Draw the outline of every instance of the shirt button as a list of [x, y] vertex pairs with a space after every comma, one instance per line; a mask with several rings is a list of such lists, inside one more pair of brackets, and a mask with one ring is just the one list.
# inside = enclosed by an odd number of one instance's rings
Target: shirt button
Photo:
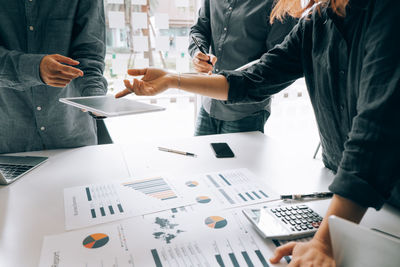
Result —
[[[232, 11], [232, 7], [229, 7], [229, 11]], [[30, 1], [31, 1], [32, 0], [30, 0]]]
[[220, 69], [216, 69], [216, 72], [220, 71], [218, 70]]
[[46, 130], [45, 129], [45, 127], [43, 126], [39, 129], [42, 131]]
[[223, 50], [221, 49], [223, 48], [218, 48], [219, 51]]
[[34, 27], [33, 26], [29, 26], [29, 30], [32, 31], [34, 30]]
[[37, 108], [38, 111], [41, 111], [42, 108], [39, 106]]
[[340, 72], [339, 70], [339, 74], [343, 76], [345, 73], [342, 69]]
[[224, 31], [227, 31], [227, 28], [225, 26]]
[[343, 111], [344, 109], [344, 105], [340, 105], [340, 110]]

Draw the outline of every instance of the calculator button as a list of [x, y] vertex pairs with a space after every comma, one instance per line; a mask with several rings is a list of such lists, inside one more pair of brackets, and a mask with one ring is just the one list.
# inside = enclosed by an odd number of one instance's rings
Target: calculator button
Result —
[[284, 207], [281, 208], [282, 211], [286, 211], [287, 209]]
[[283, 223], [287, 224], [286, 220], [282, 218], [282, 220], [281, 218], [282, 222], [285, 222]]
[[281, 217], [281, 214], [277, 212], [276, 214], [275, 212], [275, 216], [279, 218]]
[[307, 209], [309, 208], [305, 205], [298, 205], [297, 208], [300, 209]]
[[312, 228], [313, 230], [313, 226], [311, 224], [307, 224], [307, 228], [311, 230]]
[[302, 230], [300, 226], [295, 226], [295, 228], [297, 231], [301, 231]]
[[319, 228], [320, 224], [320, 222], [313, 222], [312, 225], [314, 228]]
[[308, 228], [307, 229], [306, 225], [301, 225], [301, 229], [303, 230], [307, 230]]
[[276, 209], [271, 209], [271, 212], [276, 213], [277, 212]]
[[295, 220], [296, 225], [297, 224], [301, 224], [301, 221], [299, 220]]

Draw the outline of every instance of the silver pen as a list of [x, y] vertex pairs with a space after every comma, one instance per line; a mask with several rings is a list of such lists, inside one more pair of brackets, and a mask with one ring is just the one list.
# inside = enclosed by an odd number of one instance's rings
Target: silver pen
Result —
[[174, 153], [183, 155], [188, 156], [197, 157], [197, 155], [189, 152], [181, 151], [167, 148], [159, 147], [157, 148], [161, 151]]
[[306, 194], [301, 194], [285, 195], [281, 195], [280, 198], [284, 200], [287, 199], [292, 199], [297, 200], [307, 198], [328, 198], [333, 196], [333, 193], [331, 192], [314, 192], [316, 193]]

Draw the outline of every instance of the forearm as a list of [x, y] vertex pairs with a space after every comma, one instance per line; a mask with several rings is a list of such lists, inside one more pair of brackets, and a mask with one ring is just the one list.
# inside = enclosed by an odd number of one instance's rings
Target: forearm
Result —
[[207, 75], [185, 74], [169, 74], [169, 88], [177, 88], [189, 92], [206, 96], [216, 99], [221, 100], [227, 100], [228, 97], [229, 85], [226, 78], [221, 75]]
[[31, 86], [39, 85], [43, 84], [40, 77], [39, 70], [39, 66], [42, 59], [45, 55], [35, 54], [29, 54], [13, 50], [9, 50], [5, 48], [0, 46], [0, 87], [9, 87], [18, 90], [24, 90], [24, 87]]
[[72, 39], [71, 48], [71, 53], [72, 57], [80, 62], [80, 69], [84, 72], [84, 76], [76, 80], [75, 84], [80, 91], [82, 96], [102, 95], [106, 93], [107, 89], [107, 83], [103, 75], [105, 64], [104, 60], [106, 48], [105, 41], [105, 22], [103, 0], [81, 0], [77, 9], [74, 24], [75, 33]]
[[361, 206], [350, 200], [335, 194], [331, 202], [327, 212], [319, 229], [315, 235], [314, 238], [319, 240], [326, 244], [331, 244], [329, 232], [328, 222], [328, 218], [331, 214], [348, 220], [357, 223], [359, 223], [366, 212], [367, 208]]

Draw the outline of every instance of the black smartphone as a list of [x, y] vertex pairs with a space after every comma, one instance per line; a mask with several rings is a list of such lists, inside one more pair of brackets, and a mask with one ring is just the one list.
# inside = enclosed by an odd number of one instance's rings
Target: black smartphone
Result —
[[215, 153], [215, 156], [218, 158], [229, 158], [234, 157], [234, 154], [230, 147], [229, 147], [227, 143], [211, 143], [211, 145]]

